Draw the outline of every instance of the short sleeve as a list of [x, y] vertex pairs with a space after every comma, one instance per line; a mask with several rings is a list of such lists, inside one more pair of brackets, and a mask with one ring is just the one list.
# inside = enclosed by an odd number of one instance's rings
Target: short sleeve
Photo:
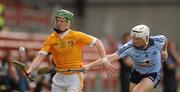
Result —
[[167, 41], [167, 38], [163, 35], [157, 35], [159, 36], [155, 36], [153, 37], [155, 41], [160, 47], [162, 49], [164, 45]]
[[76, 35], [75, 35], [77, 39], [80, 44], [85, 45], [93, 46], [96, 42], [97, 38], [94, 37], [81, 32], [76, 32]]
[[159, 35], [157, 36], [156, 36], [155, 40], [158, 42], [162, 44], [165, 44], [167, 42], [167, 38], [163, 35]]
[[130, 41], [120, 47], [116, 52], [116, 53], [120, 58], [124, 58], [124, 57], [128, 56], [131, 51], [131, 49], [129, 48], [133, 47], [132, 40], [130, 40]]
[[47, 55], [50, 51], [51, 46], [50, 42], [50, 38], [48, 38], [43, 44], [43, 45], [39, 53], [41, 53]]

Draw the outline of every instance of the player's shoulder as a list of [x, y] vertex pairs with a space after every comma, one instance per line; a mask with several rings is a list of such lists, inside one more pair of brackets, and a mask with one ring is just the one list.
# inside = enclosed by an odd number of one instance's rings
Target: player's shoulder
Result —
[[133, 39], [130, 40], [126, 43], [123, 45], [132, 46], [133, 46]]
[[161, 42], [159, 43], [163, 42], [166, 42], [167, 40], [166, 36], [162, 35], [158, 35], [154, 36], [150, 36], [150, 38], [154, 40], [156, 42]]
[[75, 37], [88, 37], [95, 38], [95, 37], [84, 32], [78, 31], [73, 31], [73, 35], [75, 35]]
[[126, 51], [131, 49], [133, 46], [133, 40], [131, 40], [129, 41], [123, 45], [119, 48], [118, 49], [117, 54], [118, 52], [118, 56], [119, 55]]
[[57, 34], [59, 33], [54, 32], [52, 33], [48, 36], [48, 39], [51, 39], [59, 35]]
[[128, 49], [132, 47], [133, 47], [133, 40], [131, 40], [129, 41], [120, 47], [120, 49]]
[[52, 42], [58, 38], [59, 36], [59, 34], [55, 32], [54, 32], [50, 34], [45, 41]]
[[72, 35], [77, 35], [83, 33], [79, 31], [78, 30], [70, 29], [69, 29], [69, 33], [67, 34]]
[[77, 30], [71, 30], [71, 33], [78, 34], [86, 34], [82, 32]]
[[70, 29], [69, 28], [69, 33], [73, 33], [80, 32], [78, 30]]

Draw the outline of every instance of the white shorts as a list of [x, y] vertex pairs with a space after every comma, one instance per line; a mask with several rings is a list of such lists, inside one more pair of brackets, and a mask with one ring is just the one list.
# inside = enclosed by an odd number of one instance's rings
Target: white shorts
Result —
[[83, 73], [79, 73], [71, 74], [66, 75], [61, 73], [56, 73], [53, 78], [52, 81], [53, 81], [52, 86], [52, 92], [82, 92], [84, 78]]

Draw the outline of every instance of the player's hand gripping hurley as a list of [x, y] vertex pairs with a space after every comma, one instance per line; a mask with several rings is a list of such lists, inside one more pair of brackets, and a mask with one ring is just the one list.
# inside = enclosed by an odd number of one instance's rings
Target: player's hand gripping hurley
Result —
[[29, 76], [29, 75], [25, 69], [25, 64], [21, 62], [17, 61], [12, 61], [12, 63], [16, 65], [20, 71], [24, 74], [25, 77], [32, 81], [34, 80]]

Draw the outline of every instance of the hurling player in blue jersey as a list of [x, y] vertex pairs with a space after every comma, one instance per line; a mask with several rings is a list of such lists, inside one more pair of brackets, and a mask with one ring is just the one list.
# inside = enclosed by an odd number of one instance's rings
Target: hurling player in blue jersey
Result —
[[[161, 35], [154, 36], [150, 36], [150, 31], [148, 26], [144, 25], [138, 25], [134, 27], [130, 33], [132, 37], [132, 40], [131, 40], [125, 44], [113, 54], [107, 55], [107, 62], [117, 61], [119, 59], [124, 57], [129, 56], [134, 60], [134, 64], [132, 72], [130, 78], [130, 87], [129, 85], [130, 92], [151, 92], [152, 89], [158, 85], [162, 76], [161, 69], [161, 61], [167, 59], [167, 40], [165, 36]], [[94, 62], [91, 63], [84, 66], [84, 69], [89, 70], [90, 68], [98, 66], [103, 65], [102, 59], [99, 59]], [[114, 70], [105, 68], [107, 73], [111, 74], [114, 73]]]

